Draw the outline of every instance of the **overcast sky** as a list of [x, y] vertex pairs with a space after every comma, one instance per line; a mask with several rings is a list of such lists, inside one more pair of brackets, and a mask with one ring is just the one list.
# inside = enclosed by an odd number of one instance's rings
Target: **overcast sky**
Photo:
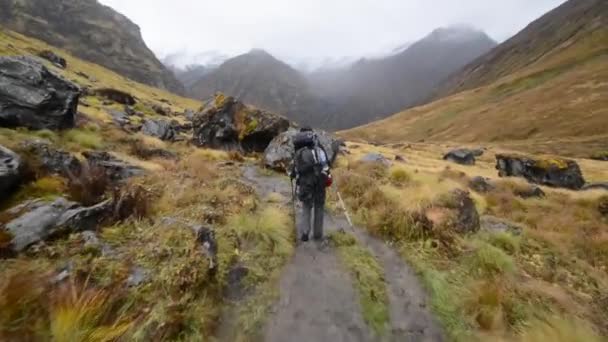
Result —
[[169, 0], [99, 0], [127, 16], [140, 26], [145, 40], [157, 55], [163, 56], [178, 52], [192, 54], [208, 51], [217, 51], [231, 56], [246, 52], [253, 48], [262, 48], [281, 58], [294, 60], [317, 59], [324, 57], [365, 56], [377, 55], [406, 43], [417, 40], [436, 28], [457, 24], [469, 24], [485, 31], [495, 40], [502, 41], [522, 29], [530, 22], [560, 4], [565, 0]]

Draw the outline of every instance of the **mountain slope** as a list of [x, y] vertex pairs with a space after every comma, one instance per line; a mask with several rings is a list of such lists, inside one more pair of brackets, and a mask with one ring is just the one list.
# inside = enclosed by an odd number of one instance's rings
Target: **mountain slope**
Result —
[[63, 48], [83, 59], [99, 64], [140, 82], [182, 94], [184, 90], [173, 74], [158, 60], [142, 39], [139, 27], [126, 17], [110, 8], [101, 4], [96, 0], [59, 0], [55, 1], [39, 0], [0, 0], [0, 24], [13, 30], [42, 40], [52, 45]]
[[337, 106], [333, 109], [341, 114], [334, 117], [331, 123], [332, 128], [346, 128], [370, 122], [390, 115], [401, 109], [415, 105], [427, 98], [442, 80], [477, 57], [489, 51], [497, 44], [484, 33], [468, 27], [453, 27], [438, 29], [394, 56], [373, 60], [361, 60], [349, 69], [331, 73], [325, 72], [312, 75], [310, 80], [318, 94]]
[[[543, 23], [538, 30], [527, 29], [478, 60], [492, 60], [498, 51], [505, 51], [504, 56], [513, 56], [519, 52], [533, 50], [535, 56], [545, 56], [532, 63], [483, 87], [465, 91], [423, 106], [404, 111], [387, 119], [342, 133], [345, 137], [369, 139], [382, 142], [431, 140], [438, 141], [483, 142], [512, 142], [524, 149], [531, 149], [535, 145], [557, 146], [565, 153], [588, 156], [595, 150], [608, 149], [605, 129], [608, 125], [608, 34], [606, 2], [601, 1], [571, 0], [557, 10], [547, 14], [537, 21]], [[539, 45], [529, 46], [530, 37], [538, 37], [546, 27], [566, 27], [568, 23], [587, 22], [580, 34], [571, 34], [570, 30], [563, 30], [564, 36], [556, 35], [554, 41], [561, 41], [559, 49], [543, 40], [536, 41]], [[479, 70], [496, 70], [497, 74], [511, 70], [504, 63], [483, 65]], [[490, 82], [482, 78], [470, 80], [461, 87], [470, 87], [477, 82]], [[555, 140], [579, 141], [577, 145], [569, 143], [558, 144]], [[584, 11], [578, 10], [583, 3], [589, 7]], [[589, 20], [588, 14], [592, 14], [593, 20]]]
[[289, 118], [302, 123], [319, 125], [319, 121], [312, 117], [317, 112], [318, 102], [311, 92], [307, 81], [299, 72], [262, 50], [252, 50], [251, 52], [238, 56], [227, 61], [214, 71], [206, 75], [193, 85], [190, 91], [196, 98], [206, 99], [219, 91], [240, 98], [245, 102], [260, 108], [278, 112], [285, 115]]
[[[601, 42], [602, 31], [598, 29], [607, 26], [606, 15], [608, 8], [608, 2], [601, 0], [576, 0], [566, 2], [529, 25], [522, 31], [489, 53], [477, 59], [452, 76], [445, 82], [437, 93], [438, 96], [443, 96], [489, 84], [504, 76], [509, 75], [525, 68], [544, 64], [554, 56], [558, 56], [567, 50], [572, 51], [571, 43], [584, 39], [594, 44], [590, 36], [598, 37], [597, 43]], [[606, 45], [596, 44], [597, 51], [605, 50]], [[583, 53], [593, 53], [594, 49], [589, 49]]]

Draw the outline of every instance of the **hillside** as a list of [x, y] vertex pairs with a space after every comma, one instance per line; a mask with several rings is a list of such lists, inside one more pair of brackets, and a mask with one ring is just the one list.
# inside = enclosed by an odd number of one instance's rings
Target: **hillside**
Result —
[[[451, 76], [447, 81], [443, 82], [437, 93], [439, 97], [487, 85], [501, 78], [530, 67], [548, 68], [553, 60], [563, 58], [585, 58], [592, 55], [605, 53], [606, 48], [604, 30], [608, 24], [607, 20], [608, 2], [600, 0], [572, 0], [566, 2], [537, 20], [531, 23], [522, 31], [499, 46], [495, 49], [472, 62], [460, 71]], [[578, 45], [579, 48], [570, 46], [584, 39], [589, 46]], [[569, 62], [561, 59], [560, 63], [565, 65]]]
[[363, 124], [386, 117], [401, 109], [413, 106], [428, 98], [441, 81], [471, 61], [489, 51], [497, 44], [484, 33], [468, 27], [450, 27], [437, 29], [422, 39], [416, 42], [397, 54], [386, 58], [371, 60], [361, 60], [348, 69], [331, 72], [326, 71], [311, 75], [310, 80], [318, 95], [334, 105], [331, 112], [338, 113], [333, 115], [329, 124], [332, 129], [343, 129]]
[[252, 50], [251, 52], [229, 59], [218, 68], [203, 77], [192, 86], [190, 92], [195, 98], [206, 99], [211, 97], [217, 92], [221, 92], [235, 96], [257, 107], [274, 111], [285, 115], [289, 118], [304, 124], [311, 124], [317, 126], [322, 126], [322, 117], [316, 109], [320, 108], [318, 99], [312, 94], [306, 79], [297, 71], [288, 65], [280, 61], [265, 51], [261, 50]]
[[[605, 128], [608, 124], [608, 67], [608, 30], [605, 24], [608, 16], [606, 2], [571, 0], [556, 10], [547, 14], [532, 25], [479, 60], [496, 62], [480, 66], [490, 74], [495, 73], [499, 79], [477, 89], [469, 90], [402, 112], [384, 120], [343, 132], [343, 137], [367, 139], [382, 142], [411, 141], [452, 141], [476, 143], [508, 143], [523, 149], [588, 156], [595, 152], [607, 149]], [[554, 41], [561, 41], [558, 49], [551, 44], [535, 47], [531, 56], [545, 56], [532, 63], [521, 63], [520, 69], [501, 63], [502, 58], [497, 58], [497, 52], [510, 51], [503, 56], [513, 56], [530, 49], [530, 37], [540, 37], [542, 33], [535, 29], [542, 22], [541, 28], [567, 26], [563, 23], [585, 23], [583, 33], [572, 35], [569, 30], [564, 37], [555, 37]], [[472, 87], [479, 82], [491, 82], [492, 77], [478, 81], [472, 80], [463, 83], [462, 88]], [[580, 4], [585, 4], [586, 11], [579, 11]], [[470, 75], [487, 75], [479, 71]], [[507, 75], [501, 75], [511, 70], [516, 71]], [[595, 19], [589, 22], [590, 13]], [[573, 10], [564, 14], [567, 9]]]
[[180, 94], [184, 94], [184, 88], [175, 77], [156, 57], [143, 41], [139, 27], [126, 17], [110, 8], [101, 4], [96, 0], [84, 0], [80, 1], [70, 0], [49, 1], [43, 0], [0, 0], [0, 24], [13, 30], [42, 40], [50, 44], [64, 49], [83, 59], [99, 64], [124, 75], [136, 81], [171, 91]]

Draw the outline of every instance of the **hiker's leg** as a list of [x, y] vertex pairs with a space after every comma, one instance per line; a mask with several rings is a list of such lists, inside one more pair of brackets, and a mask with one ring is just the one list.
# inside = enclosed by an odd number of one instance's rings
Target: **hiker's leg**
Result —
[[324, 209], [325, 201], [325, 189], [321, 189], [317, 194], [314, 205], [314, 225], [313, 236], [315, 240], [319, 240], [323, 238]]
[[303, 201], [302, 215], [300, 225], [300, 236], [307, 236], [310, 234], [311, 226], [311, 216], [313, 208], [313, 204], [312, 201]]

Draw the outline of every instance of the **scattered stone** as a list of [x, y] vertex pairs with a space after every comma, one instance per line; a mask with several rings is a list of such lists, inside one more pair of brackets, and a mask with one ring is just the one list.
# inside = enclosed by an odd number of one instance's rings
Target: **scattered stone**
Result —
[[530, 185], [530, 186], [523, 188], [519, 188], [514, 191], [515, 195], [525, 199], [532, 198], [544, 198], [546, 195], [544, 191], [539, 187]]
[[184, 116], [187, 120], [192, 121], [193, 121], [195, 116], [195, 112], [189, 109], [184, 112]]
[[214, 105], [202, 112], [196, 115], [193, 121], [193, 143], [200, 147], [218, 148], [229, 150], [242, 150], [246, 152], [263, 152], [269, 145], [273, 139], [290, 127], [290, 122], [286, 119], [274, 114], [247, 106], [231, 97], [220, 95], [215, 96]]
[[507, 232], [511, 233], [515, 235], [519, 235], [523, 232], [523, 228], [519, 225], [515, 223], [508, 221], [493, 216], [487, 215], [481, 216], [480, 223], [481, 229], [484, 230], [494, 232]]
[[152, 107], [151, 107], [153, 111], [162, 116], [169, 116], [171, 113], [171, 109], [166, 107], [164, 107], [157, 105], [152, 105]]
[[471, 149], [470, 151], [473, 155], [473, 156], [477, 157], [481, 157], [485, 153], [485, 149], [481, 148], [477, 148], [479, 149]]
[[28, 202], [24, 204], [9, 210], [8, 214], [17, 217], [6, 224], [6, 229], [12, 234], [11, 248], [16, 252], [20, 252], [26, 249], [33, 244], [49, 239], [74, 232], [96, 229], [101, 220], [111, 212], [112, 206], [111, 199], [90, 207], [82, 207], [77, 203], [69, 201], [63, 198], [58, 198], [52, 202], [47, 202], [40, 199]]
[[[104, 98], [111, 101], [125, 105], [132, 106], [136, 104], [135, 97], [130, 94], [126, 92], [120, 90], [109, 88], [103, 88], [97, 89], [93, 93]], [[112, 104], [112, 102], [109, 103]]]
[[123, 127], [128, 125], [132, 122], [131, 121], [128, 114], [124, 112], [115, 110], [109, 110], [108, 112], [112, 118], [112, 119], [118, 126]]
[[233, 265], [228, 272], [227, 279], [227, 285], [224, 291], [224, 297], [229, 300], [236, 301], [241, 299], [245, 297], [246, 293], [246, 289], [244, 287], [243, 280], [249, 273], [249, 269], [245, 266], [241, 264]]
[[197, 240], [201, 245], [203, 251], [206, 256], [209, 262], [209, 270], [215, 270], [217, 266], [217, 256], [218, 248], [214, 230], [211, 228], [203, 226], [198, 226], [194, 228], [195, 232], [196, 232]]
[[34, 159], [36, 164], [47, 172], [64, 176], [68, 178], [73, 175], [79, 175], [82, 170], [82, 164], [74, 155], [59, 149], [54, 148], [50, 143], [42, 140], [35, 140], [31, 141], [27, 141], [22, 144], [22, 151]]
[[[291, 163], [295, 152], [293, 143], [293, 139], [299, 131], [291, 129], [282, 133], [272, 140], [264, 152], [264, 162], [267, 167], [279, 171], [285, 171]], [[329, 159], [332, 164], [335, 160], [343, 143], [327, 132], [317, 130], [316, 133], [320, 144], [321, 144], [327, 153]]]
[[584, 191], [591, 190], [607, 190], [608, 192], [608, 182], [600, 182], [596, 183], [588, 183], [584, 185], [584, 186], [580, 189]]
[[472, 150], [466, 149], [456, 149], [451, 151], [444, 155], [443, 159], [449, 161], [459, 164], [464, 165], [474, 165], [476, 162], [475, 158], [475, 154]]
[[517, 155], [512, 155], [500, 154], [496, 156], [497, 162], [496, 167], [499, 172], [499, 177], [505, 177], [509, 176], [526, 178], [530, 182], [543, 185], [566, 188], [576, 190], [581, 189], [585, 183], [584, 179], [579, 166], [575, 161], [557, 158], [543, 159], [537, 159], [529, 157]]
[[81, 71], [77, 71], [79, 72], [76, 72], [76, 75], [80, 76], [88, 80], [90, 80], [90, 76], [87, 74]]
[[167, 141], [173, 141], [177, 134], [175, 130], [171, 124], [167, 121], [163, 120], [158, 120], [146, 119], [142, 127], [142, 133], [151, 136]]
[[457, 189], [452, 192], [452, 203], [450, 203], [450, 209], [456, 209], [457, 213], [455, 227], [458, 232], [463, 234], [468, 233], [476, 233], [480, 228], [480, 219], [474, 202], [471, 198], [469, 192]]
[[171, 160], [178, 160], [179, 156], [175, 153], [161, 148], [148, 148], [142, 144], [136, 143], [133, 147], [133, 153], [139, 157], [144, 159], [159, 158]]
[[386, 166], [390, 166], [392, 164], [390, 160], [389, 160], [381, 154], [379, 153], [369, 153], [362, 157], [361, 157], [360, 161], [368, 163], [378, 163], [382, 164]]
[[16, 188], [19, 184], [21, 180], [21, 170], [22, 166], [21, 159], [18, 155], [11, 150], [1, 145], [0, 146], [0, 193], [4, 196], [7, 192]]
[[486, 193], [491, 191], [496, 187], [490, 183], [490, 179], [484, 177], [478, 176], [476, 176], [469, 181], [469, 187], [473, 190], [480, 193]]
[[590, 158], [590, 159], [600, 161], [608, 161], [608, 151], [603, 151], [605, 152], [600, 152], [593, 154]]
[[121, 181], [132, 177], [139, 176], [144, 174], [144, 170], [139, 167], [130, 164], [117, 158], [105, 151], [87, 151], [82, 153], [90, 165], [103, 168], [110, 179], [114, 181]]
[[46, 129], [65, 129], [74, 127], [75, 118], [79, 101], [80, 89], [74, 84], [54, 74], [39, 62], [27, 57], [0, 57], [0, 127], [24, 127], [35, 130]]
[[399, 162], [404, 163], [406, 162], [405, 158], [400, 155], [396, 155], [395, 157], [395, 161]]
[[38, 56], [45, 59], [49, 61], [59, 68], [64, 69], [67, 67], [67, 62], [64, 58], [59, 56], [53, 52], [49, 50], [46, 50], [39, 53]]
[[149, 272], [145, 269], [140, 267], [136, 267], [132, 269], [130, 274], [126, 282], [127, 286], [130, 287], [137, 287], [149, 281]]

